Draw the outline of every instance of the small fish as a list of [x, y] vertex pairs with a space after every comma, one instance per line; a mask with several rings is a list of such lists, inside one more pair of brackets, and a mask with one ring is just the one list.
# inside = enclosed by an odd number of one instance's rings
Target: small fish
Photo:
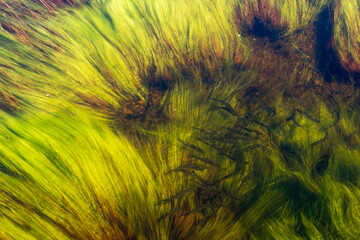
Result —
[[211, 187], [215, 186], [215, 183], [213, 183], [203, 179], [197, 174], [193, 171], [194, 172], [192, 172], [195, 177], [199, 180], [200, 180], [202, 186], [211, 186]]
[[[228, 130], [232, 133], [237, 135], [236, 137], [237, 139], [250, 140], [253, 138], [249, 133], [244, 132], [244, 131], [251, 132], [256, 132], [247, 128], [241, 127], [237, 127], [239, 128], [230, 128], [226, 129]], [[240, 130], [245, 130], [243, 131]]]
[[233, 161], [239, 163], [243, 164], [247, 164], [250, 162], [245, 162], [241, 160], [235, 158], [231, 156], [230, 155], [223, 152], [219, 152], [218, 155], [224, 156]]
[[324, 138], [321, 139], [312, 143], [311, 142], [311, 146], [317, 145], [323, 142], [327, 139], [328, 135], [328, 133], [329, 132], [325, 131], [325, 135]]
[[185, 164], [187, 165], [183, 165], [169, 171], [164, 174], [169, 174], [173, 172], [182, 172], [186, 173], [190, 171], [191, 170], [193, 170], [204, 171], [206, 168], [202, 166], [198, 165], [190, 164]]
[[235, 175], [235, 171], [226, 175], [217, 181], [219, 181], [219, 182], [227, 179]]
[[201, 153], [205, 153], [205, 151], [199, 147], [193, 144], [187, 143], [184, 142], [179, 139], [177, 140], [179, 141], [185, 146], [192, 149], [197, 151]]
[[164, 203], [173, 201], [174, 200], [183, 198], [186, 194], [194, 192], [196, 189], [196, 187], [193, 187], [186, 189], [182, 191], [181, 191], [173, 196], [172, 196], [168, 199], [164, 199], [160, 201], [160, 203]]
[[[182, 212], [184, 211], [183, 208], [177, 208], [175, 209], [170, 212], [166, 214], [161, 216], [158, 220], [158, 222], [160, 222], [164, 220], [169, 217], [171, 217], [175, 215], [185, 216], [184, 215], [183, 213], [180, 212]], [[179, 212], [182, 213], [180, 215]]]
[[224, 103], [225, 107], [221, 108], [227, 111], [234, 116], [238, 116], [238, 114], [232, 106], [228, 103]]
[[220, 108], [225, 110], [234, 116], [238, 116], [238, 114], [234, 108], [229, 103], [219, 99], [213, 98], [211, 99], [218, 102], [220, 102], [223, 106], [224, 104], [224, 107], [220, 107]]
[[196, 159], [205, 163], [218, 167], [220, 166], [219, 164], [214, 162], [207, 158], [205, 158], [194, 156], [191, 155], [190, 157], [194, 159]]
[[253, 144], [249, 145], [241, 149], [242, 151], [246, 150], [249, 150], [261, 147], [267, 147], [265, 145], [261, 144]]
[[229, 135], [225, 137], [215, 137], [211, 138], [211, 140], [224, 143], [232, 143], [237, 142], [235, 141], [239, 138], [235, 137], [234, 137], [230, 135]]
[[287, 117], [286, 122], [291, 121], [289, 120], [293, 121], [294, 124], [300, 127], [302, 127], [295, 119], [296, 113], [294, 110], [292, 114], [288, 119]]
[[294, 110], [298, 112], [301, 114], [302, 114], [308, 118], [308, 119], [313, 121], [317, 123], [321, 123], [319, 122], [321, 121], [313, 117], [299, 109]]
[[220, 150], [220, 148], [216, 146], [215, 145], [205, 141], [199, 138], [197, 138], [199, 141], [215, 149]]
[[218, 133], [214, 131], [210, 131], [208, 130], [202, 129], [195, 127], [192, 128], [194, 129], [208, 134], [217, 135]]
[[267, 112], [269, 117], [274, 117], [277, 113], [275, 108], [270, 106], [266, 106], [265, 109]]

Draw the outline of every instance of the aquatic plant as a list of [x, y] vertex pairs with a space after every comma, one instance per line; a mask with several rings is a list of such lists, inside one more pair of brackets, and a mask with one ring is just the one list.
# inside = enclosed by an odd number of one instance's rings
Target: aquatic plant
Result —
[[[145, 64], [154, 63], [158, 70], [160, 75], [166, 76], [174, 72], [180, 71], [182, 74], [187, 75], [204, 78], [214, 78], [222, 67], [231, 66], [235, 63], [241, 63], [247, 58], [247, 54], [246, 44], [242, 36], [238, 34], [231, 18], [232, 12], [231, 5], [231, 1], [214, 1], [210, 2], [198, 1], [194, 1], [190, 3], [179, 1], [166, 2], [157, 1], [150, 3], [143, 1], [128, 1], [125, 6], [115, 6], [120, 5], [114, 2], [112, 9], [124, 11], [124, 16], [131, 17], [137, 16], [143, 20], [141, 26], [152, 41], [153, 48], [148, 50], [155, 51], [145, 58]], [[147, 45], [139, 46], [138, 51], [146, 50]], [[136, 25], [129, 30], [136, 33]]]
[[356, 0], [352, 1], [344, 0], [346, 1], [339, 1], [335, 0], [333, 4], [333, 20], [334, 28], [333, 26], [332, 46], [337, 54], [341, 64], [347, 71], [355, 73], [360, 73], [360, 18], [360, 14], [359, 10], [360, 6], [360, 1]]
[[[232, 232], [237, 236], [251, 236], [255, 239], [263, 239], [280, 236], [293, 239], [316, 238], [324, 239], [355, 238], [360, 234], [358, 230], [360, 216], [358, 211], [353, 212], [347, 207], [352, 206], [357, 209], [359, 192], [356, 188], [359, 183], [356, 173], [360, 165], [351, 159], [356, 159], [358, 154], [356, 145], [347, 145], [349, 134], [344, 134], [341, 129], [353, 129], [354, 111], [346, 112], [339, 112], [320, 100], [317, 111], [312, 112], [295, 109], [280, 98], [271, 105], [272, 111], [265, 107], [244, 115], [234, 109], [240, 115], [234, 126], [214, 130], [209, 128], [201, 130], [197, 147], [201, 147], [202, 151], [193, 148], [196, 162], [207, 162], [208, 166], [213, 166], [212, 173], [204, 176], [200, 170], [193, 170], [192, 175], [197, 191], [194, 197], [198, 204], [189, 213], [199, 212], [210, 214], [208, 223], [214, 221], [218, 222], [222, 212], [227, 210], [232, 213], [233, 223], [238, 228]], [[358, 133], [352, 132], [351, 136], [356, 141]], [[338, 190], [342, 195], [333, 193]], [[350, 109], [343, 105], [341, 109]], [[188, 199], [181, 194], [182, 199]], [[204, 152], [211, 153], [207, 156]], [[343, 224], [349, 221], [349, 225]], [[285, 225], [277, 229], [281, 224]]]
[[26, 0], [16, 1], [10, 0], [4, 0], [0, 2], [0, 8], [2, 9], [2, 13], [0, 16], [0, 23], [3, 30], [9, 33], [14, 34], [20, 38], [23, 42], [30, 43], [36, 39], [31, 39], [34, 25], [42, 23], [43, 21], [55, 16], [57, 16], [58, 10], [70, 7], [76, 7], [80, 5], [84, 1], [80, 0], [53, 0], [55, 1], [49, 0], [32, 1]]
[[[327, 239], [357, 239], [360, 235], [359, 187], [360, 154], [358, 90], [348, 83], [326, 84], [316, 69], [314, 45], [306, 49], [308, 39], [314, 37], [310, 23], [328, 2], [324, 1], [202, 1], [89, 1], [83, 8], [59, 9], [56, 17], [40, 23], [25, 15], [33, 34], [25, 41], [9, 28], [0, 33], [0, 66], [2, 89], [0, 120], [0, 238], [9, 239]], [[255, 18], [272, 31], [281, 31], [281, 39], [251, 39], [247, 36]], [[240, 32], [233, 18], [237, 14], [249, 14], [251, 22], [240, 21]], [[251, 53], [250, 45], [262, 54], [253, 53], [260, 61], [243, 66]], [[3, 110], [13, 112], [21, 106], [22, 114], [7, 114]], [[267, 68], [270, 61], [274, 66]]]
[[[51, 109], [58, 103], [54, 103], [58, 92], [54, 82], [65, 77], [64, 73], [61, 69], [62, 67], [56, 59], [51, 58], [54, 51], [59, 51], [56, 39], [51, 42], [45, 41], [42, 42], [34, 38], [28, 44], [19, 40], [17, 36], [9, 35], [8, 33], [0, 32], [0, 50], [1, 54], [0, 61], [0, 88], [1, 94], [0, 99], [1, 105], [1, 109], [10, 112], [17, 112], [22, 111], [25, 106], [33, 106]], [[44, 28], [37, 33], [46, 32]], [[46, 102], [50, 104], [46, 107]]]
[[84, 112], [81, 117], [54, 117], [46, 114], [35, 118], [28, 115], [22, 120], [1, 114], [1, 162], [0, 169], [1, 189], [0, 196], [1, 208], [0, 233], [3, 239], [13, 238], [18, 239], [46, 238], [63, 239], [134, 239], [143, 238], [160, 239], [166, 230], [156, 223], [161, 213], [156, 207], [159, 199], [166, 189], [151, 167], [151, 163], [141, 157], [133, 145], [123, 136], [114, 133], [108, 128], [91, 119], [86, 119]]
[[[236, 6], [236, 13], [235, 19], [237, 24], [242, 31], [248, 32], [253, 30], [254, 32], [262, 30], [260, 29], [254, 29], [255, 27], [259, 28], [259, 26], [264, 25], [262, 31], [266, 31], [271, 34], [277, 33], [286, 34], [295, 30], [305, 25], [311, 24], [311, 21], [315, 20], [317, 16], [330, 2], [329, 0], [318, 0], [314, 1], [306, 0], [298, 0], [294, 1], [290, 0], [283, 0], [279, 1], [271, 0], [238, 0]], [[260, 34], [267, 34], [265, 33], [257, 33]]]
[[[1, 13], [0, 18], [1, 27], [0, 38], [0, 50], [1, 54], [0, 61], [1, 105], [1, 109], [13, 113], [22, 111], [26, 107], [36, 105], [37, 108], [52, 109], [60, 102], [56, 102], [56, 97], [60, 92], [64, 93], [64, 88], [59, 88], [54, 83], [62, 81], [66, 78], [63, 66], [55, 55], [57, 54], [64, 56], [63, 44], [59, 42], [65, 40], [61, 29], [54, 29], [51, 23], [58, 15], [59, 11], [64, 11], [62, 3], [49, 1], [9, 1], [5, 0], [0, 2]], [[78, 5], [72, 2], [67, 2], [72, 6]], [[57, 4], [61, 4], [61, 8], [57, 8]], [[60, 97], [64, 104], [64, 96]]]
[[[76, 56], [72, 60], [76, 75], [70, 74], [78, 83], [80, 100], [86, 104], [102, 108], [117, 115], [131, 110], [123, 108], [128, 104], [136, 102], [137, 109], [135, 113], [129, 115], [142, 115], [151, 101], [153, 91], [162, 96], [161, 92], [185, 76], [208, 82], [216, 82], [216, 76], [232, 71], [233, 65], [242, 63], [248, 55], [245, 45], [245, 41], [237, 32], [231, 18], [231, 10], [227, 1], [209, 2], [197, 1], [190, 3], [186, 3], [178, 1], [167, 2], [159, 1], [146, 2], [142, 1], [110, 1], [97, 4], [93, 3], [92, 7], [77, 12], [76, 16], [63, 17], [62, 23], [73, 27], [66, 29], [71, 39], [71, 43], [67, 45], [69, 52]], [[100, 92], [90, 94], [94, 88]]]

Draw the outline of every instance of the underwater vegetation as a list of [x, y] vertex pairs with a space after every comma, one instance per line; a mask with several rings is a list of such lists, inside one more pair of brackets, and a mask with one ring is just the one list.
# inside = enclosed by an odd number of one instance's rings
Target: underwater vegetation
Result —
[[210, 4], [203, 1], [186, 2], [182, 1], [151, 1], [112, 1], [108, 3], [92, 3], [91, 7], [87, 8], [75, 15], [67, 16], [65, 21], [71, 23], [71, 27], [66, 30], [72, 37], [68, 52], [78, 53], [66, 61], [71, 62], [75, 69], [70, 73], [78, 86], [78, 102], [97, 109], [118, 120], [137, 119], [148, 121], [158, 113], [166, 91], [180, 79], [187, 78], [200, 80], [204, 82], [214, 83], [221, 74], [233, 71], [233, 66], [242, 63], [248, 56], [250, 51], [246, 45], [246, 41], [237, 33], [235, 24], [233, 23], [231, 9], [228, 8], [230, 2], [214, 1]]
[[236, 8], [237, 15], [236, 16], [236, 22], [243, 31], [252, 31], [261, 25], [270, 33], [275, 34], [281, 32], [284, 34], [294, 31], [300, 27], [308, 24], [315, 20], [316, 16], [331, 2], [328, 0], [282, 0], [278, 1], [274, 0], [238, 0]]
[[334, 30], [332, 42], [333, 47], [336, 51], [341, 63], [346, 70], [350, 72], [360, 73], [360, 33], [359, 35], [360, 27], [360, 1], [334, 1], [333, 19], [334, 23]]
[[0, 0], [0, 239], [215, 239], [358, 239], [360, 234], [360, 120], [359, 1], [311, 0], [214, 0], [210, 1], [124, 0], [55, 1], [51, 0]]
[[1, 30], [0, 34], [1, 64], [0, 73], [1, 93], [0, 102], [2, 109], [11, 112], [19, 112], [26, 106], [35, 103], [39, 107], [46, 95], [56, 95], [54, 81], [64, 77], [62, 67], [58, 60], [54, 57], [55, 53], [62, 53], [61, 46], [63, 45], [56, 39], [61, 39], [60, 33], [47, 23], [57, 17], [57, 9], [64, 4], [48, 1], [6, 1], [0, 1], [0, 7], [1, 11], [0, 18]]

